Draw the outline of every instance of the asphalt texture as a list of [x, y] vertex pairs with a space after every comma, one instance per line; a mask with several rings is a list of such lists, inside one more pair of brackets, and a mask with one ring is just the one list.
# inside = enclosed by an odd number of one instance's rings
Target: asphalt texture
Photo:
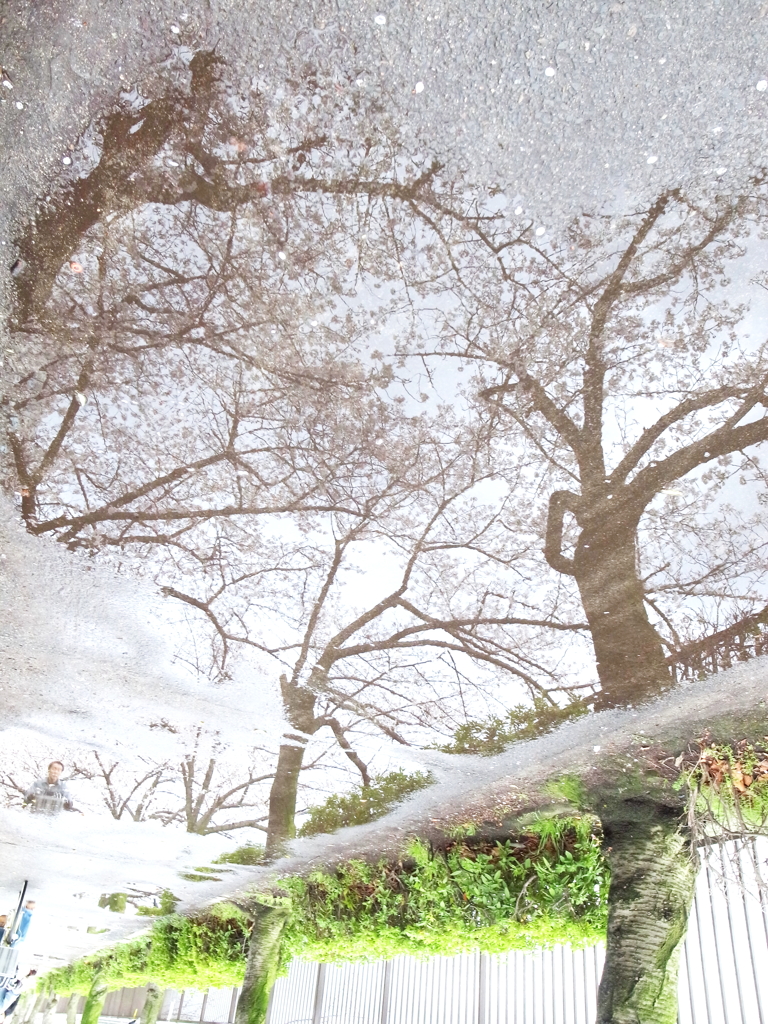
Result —
[[82, 0], [77, 3], [5, 0], [0, 17], [0, 61], [14, 89], [0, 88], [0, 235], [7, 245], [37, 196], [54, 183], [67, 153], [89, 121], [112, 102], [120, 90], [148, 84], [176, 47], [215, 48], [241, 84], [261, 71], [279, 87], [281, 76], [298, 61], [308, 61], [325, 71], [345, 71], [360, 79], [415, 149], [433, 152], [442, 162], [483, 184], [498, 182], [528, 205], [542, 224], [553, 229], [563, 218], [607, 201], [620, 208], [671, 186], [702, 194], [735, 189], [767, 161], [768, 3], [758, 0], [659, 3], [499, 2], [371, 2], [263, 3], [208, 0], [200, 4]]

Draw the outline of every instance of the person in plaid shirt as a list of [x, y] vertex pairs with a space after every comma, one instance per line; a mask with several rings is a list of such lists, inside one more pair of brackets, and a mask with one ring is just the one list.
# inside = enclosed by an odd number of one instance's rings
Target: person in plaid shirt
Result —
[[25, 794], [24, 805], [32, 804], [31, 809], [33, 813], [42, 813], [52, 815], [58, 814], [62, 809], [73, 811], [77, 810], [74, 806], [72, 798], [65, 784], [60, 779], [63, 769], [63, 763], [59, 761], [53, 761], [49, 764], [47, 779], [39, 779], [35, 781]]

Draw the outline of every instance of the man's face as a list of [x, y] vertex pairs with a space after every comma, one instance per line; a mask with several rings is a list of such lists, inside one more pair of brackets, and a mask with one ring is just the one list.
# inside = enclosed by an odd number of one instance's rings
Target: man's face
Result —
[[62, 773], [62, 766], [58, 763], [52, 763], [48, 769], [48, 782], [52, 784], [57, 783]]

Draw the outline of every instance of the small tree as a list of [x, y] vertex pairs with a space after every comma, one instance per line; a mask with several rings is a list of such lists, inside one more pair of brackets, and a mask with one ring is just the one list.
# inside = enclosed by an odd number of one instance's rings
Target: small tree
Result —
[[220, 761], [220, 743], [216, 739], [212, 746], [211, 754], [203, 771], [198, 764], [198, 758], [202, 729], [195, 730], [193, 747], [182, 759], [180, 768], [184, 794], [183, 812], [177, 812], [176, 817], [183, 817], [187, 831], [205, 835], [231, 831], [243, 828], [254, 828], [266, 832], [266, 814], [226, 821], [214, 820], [221, 812], [262, 809], [265, 801], [258, 784], [274, 779], [274, 772], [258, 773], [253, 767], [249, 767], [243, 779], [241, 774], [225, 768], [223, 775], [214, 787], [214, 781], [217, 770], [221, 773], [223, 767]]
[[92, 751], [86, 755], [74, 755], [73, 776], [88, 780], [96, 784], [101, 791], [102, 801], [114, 819], [119, 820], [126, 816], [137, 822], [146, 820], [154, 816], [153, 807], [156, 800], [162, 797], [172, 779], [172, 773], [168, 762], [156, 763], [145, 757], [140, 758], [139, 770], [131, 770], [120, 762], [107, 759], [100, 751]]

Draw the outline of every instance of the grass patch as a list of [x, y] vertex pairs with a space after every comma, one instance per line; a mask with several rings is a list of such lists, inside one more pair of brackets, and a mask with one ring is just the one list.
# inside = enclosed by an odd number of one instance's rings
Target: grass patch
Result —
[[264, 847], [259, 845], [249, 843], [230, 852], [225, 853], [216, 858], [211, 862], [214, 864], [234, 864], [255, 866], [261, 863], [264, 857]]
[[[351, 861], [330, 872], [316, 872], [306, 878], [290, 877], [280, 881], [280, 891], [256, 897], [267, 905], [290, 906], [281, 953], [283, 967], [295, 957], [318, 961], [377, 960], [407, 954], [419, 956], [450, 955], [477, 949], [492, 953], [570, 943], [577, 947], [593, 944], [605, 937], [609, 872], [602, 854], [598, 819], [586, 816], [541, 819], [513, 838], [492, 842], [479, 835], [447, 836], [438, 848], [414, 841], [399, 860], [373, 863]], [[97, 973], [104, 976], [110, 988], [139, 987], [151, 981], [172, 989], [236, 986], [242, 982], [251, 927], [249, 917], [231, 904], [218, 904], [194, 920], [172, 913], [175, 898], [169, 891], [156, 912], [169, 915], [155, 920], [150, 934], [52, 971], [44, 980], [60, 993], [87, 993]]]
[[139, 907], [137, 911], [139, 915], [145, 916], [162, 917], [168, 916], [174, 913], [179, 900], [170, 890], [164, 890], [161, 895], [158, 907], [147, 907], [143, 906]]
[[590, 945], [604, 938], [607, 921], [608, 869], [601, 852], [599, 829], [595, 818], [543, 819], [518, 839], [492, 843], [474, 839], [455, 840], [438, 851], [418, 842], [409, 847], [408, 855], [396, 863], [351, 861], [332, 872], [315, 872], [307, 878], [287, 878], [281, 884], [292, 896], [293, 910], [285, 935], [286, 955], [321, 961], [384, 959], [405, 953], [418, 956], [451, 955], [477, 948], [490, 953], [546, 947], [565, 942], [578, 946]]
[[190, 872], [180, 873], [180, 877], [188, 881], [196, 882], [221, 881], [221, 875], [232, 872], [232, 868], [220, 867], [225, 864], [258, 865], [263, 861], [264, 853], [264, 848], [253, 844], [246, 845], [221, 855], [212, 861], [212, 866], [204, 866], [194, 867]]

